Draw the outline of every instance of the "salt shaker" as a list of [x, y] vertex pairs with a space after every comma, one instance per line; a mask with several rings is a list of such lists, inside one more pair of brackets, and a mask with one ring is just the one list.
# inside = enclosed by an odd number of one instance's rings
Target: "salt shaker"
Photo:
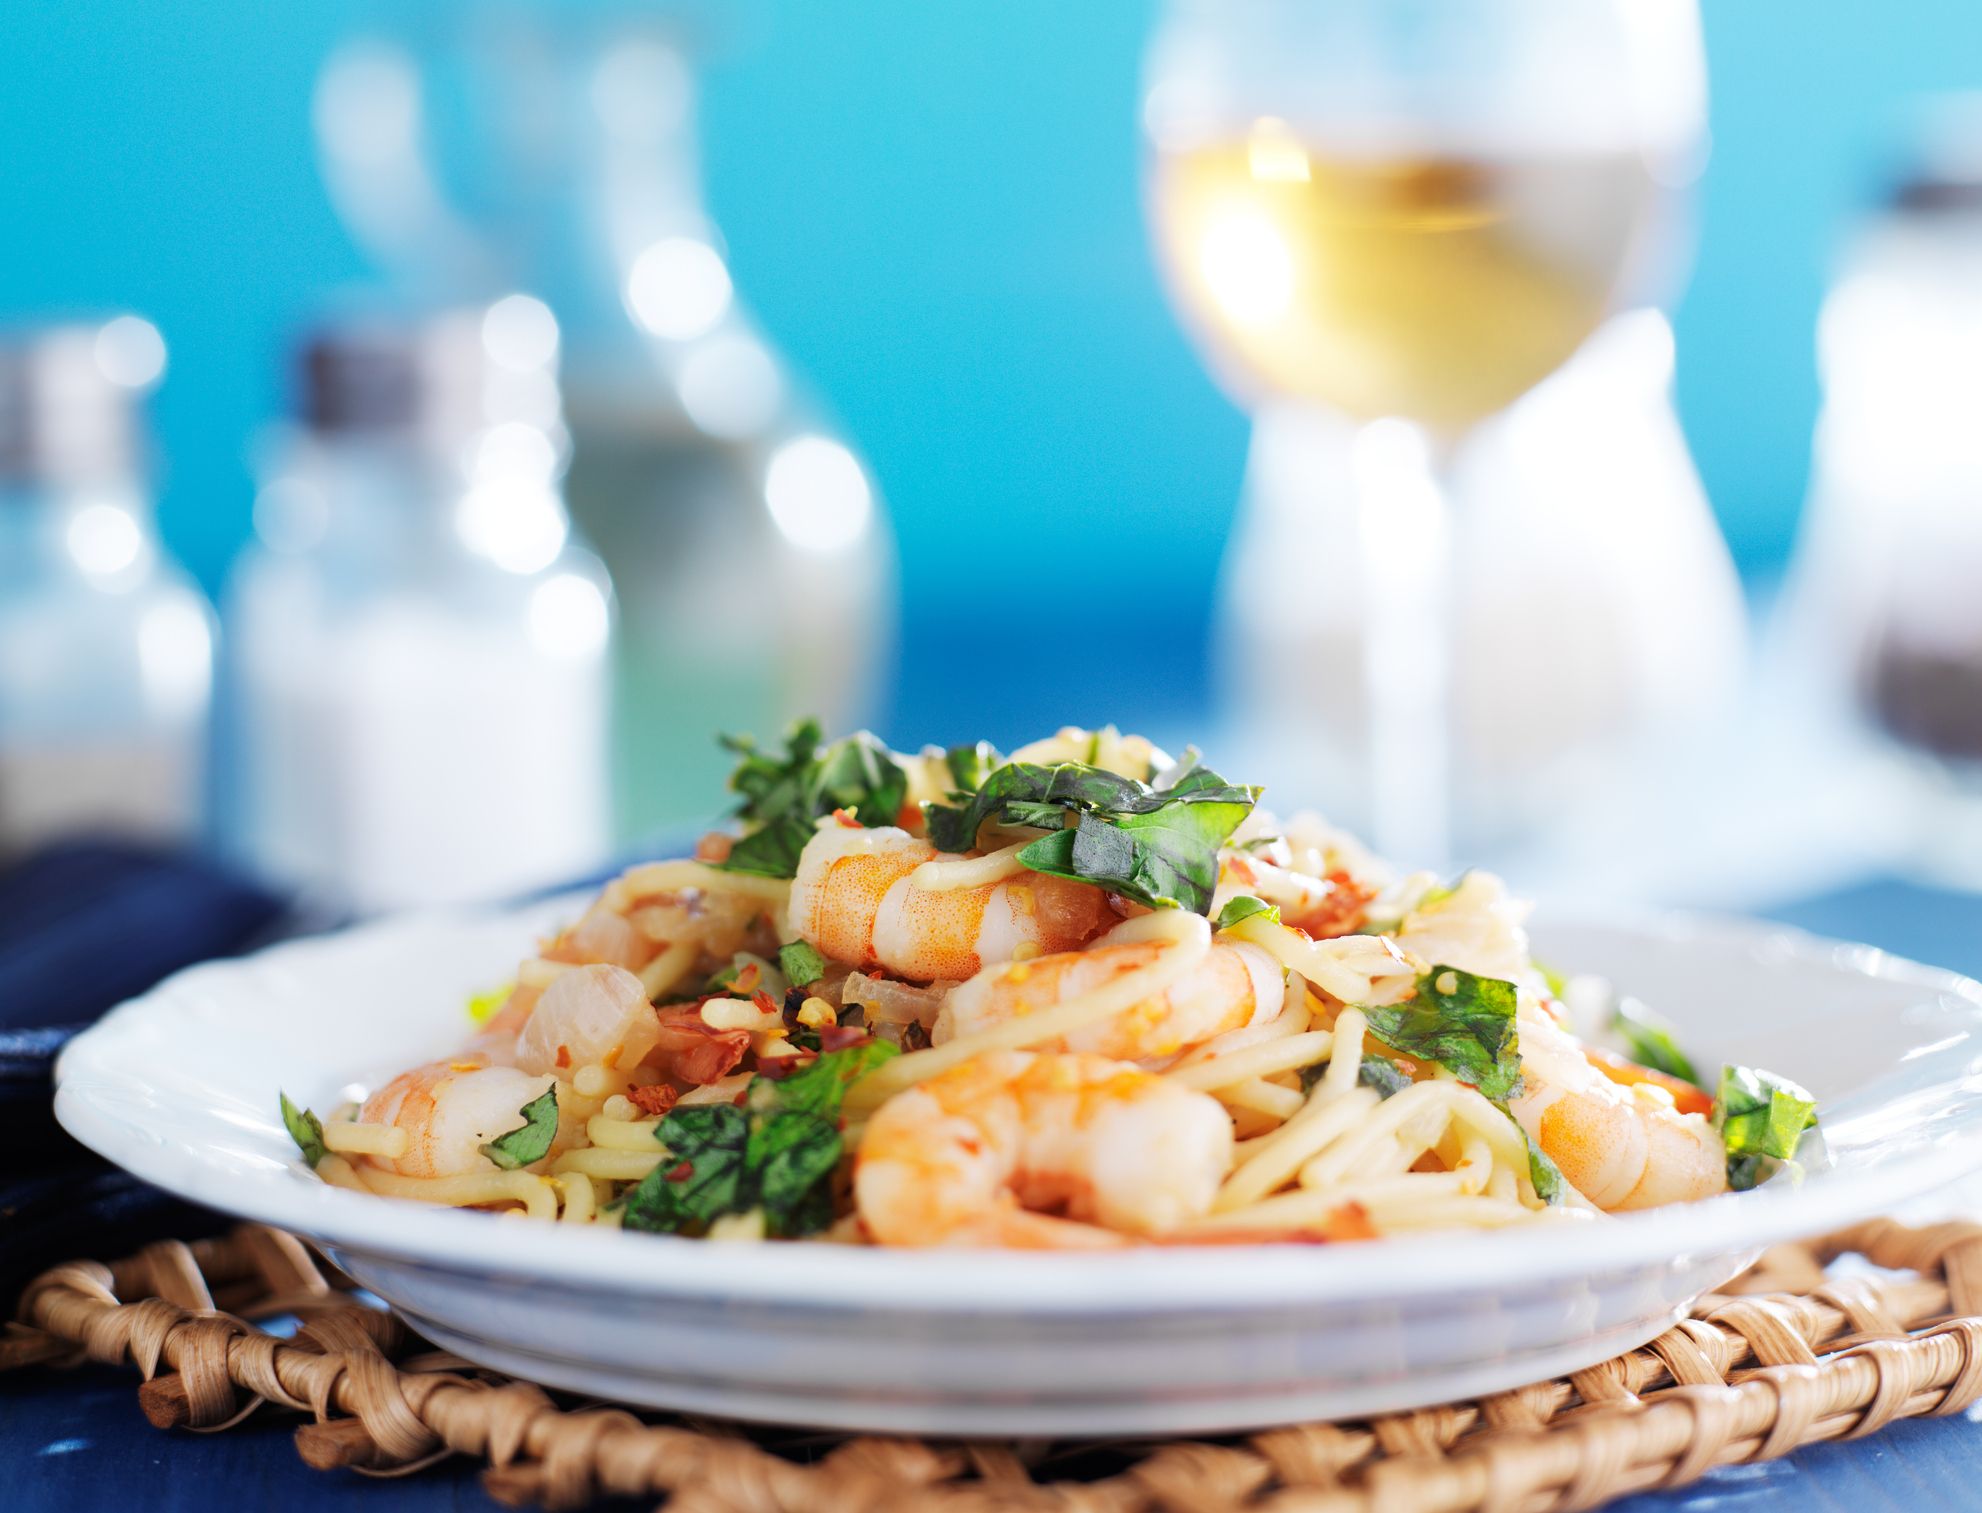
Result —
[[144, 400], [164, 370], [166, 351], [157, 329], [137, 316], [124, 315], [98, 323], [58, 325], [20, 333], [0, 342], [0, 855], [80, 831], [183, 841], [199, 828], [213, 655], [213, 620], [205, 599], [160, 546], [149, 487]]
[[556, 373], [558, 325], [543, 303], [518, 295], [415, 320], [349, 320], [319, 331], [301, 348], [299, 420], [274, 444], [255, 507], [256, 541], [239, 563], [229, 595], [240, 797], [233, 828], [242, 851], [267, 874], [366, 910], [492, 896], [550, 882], [598, 863], [606, 849], [610, 586], [601, 565], [572, 536], [559, 489], [565, 450]]

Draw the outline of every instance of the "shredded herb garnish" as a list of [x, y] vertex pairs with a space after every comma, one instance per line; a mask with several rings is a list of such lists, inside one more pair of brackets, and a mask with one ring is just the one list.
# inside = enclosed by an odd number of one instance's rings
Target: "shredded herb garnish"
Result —
[[1727, 1065], [1722, 1070], [1710, 1118], [1720, 1132], [1726, 1149], [1728, 1184], [1736, 1190], [1749, 1190], [1774, 1174], [1780, 1165], [1791, 1162], [1805, 1132], [1817, 1123], [1816, 1102], [1808, 1092], [1796, 1084], [1760, 1069]]
[[497, 1167], [505, 1170], [516, 1170], [542, 1159], [548, 1154], [558, 1128], [558, 1107], [555, 1083], [544, 1093], [521, 1108], [518, 1115], [525, 1121], [522, 1125], [478, 1147]]
[[829, 1178], [843, 1152], [838, 1119], [845, 1092], [850, 1084], [899, 1052], [886, 1041], [872, 1040], [820, 1056], [809, 1066], [777, 1082], [759, 1075], [750, 1084], [743, 1105], [700, 1105], [672, 1110], [656, 1129], [656, 1138], [667, 1150], [660, 1165], [625, 1197], [625, 1227], [658, 1232], [702, 1234], [717, 1217], [762, 1208], [768, 1234], [782, 1238], [814, 1233], [832, 1222]]
[[314, 1170], [327, 1152], [324, 1142], [321, 1122], [313, 1112], [305, 1108], [299, 1108], [283, 1093], [279, 1093], [280, 1113], [285, 1128], [301, 1152], [306, 1163]]
[[923, 806], [930, 839], [940, 851], [961, 852], [974, 848], [985, 822], [1050, 830], [1018, 853], [1018, 861], [1033, 871], [1095, 884], [1150, 907], [1180, 907], [1207, 914], [1217, 882], [1218, 850], [1256, 804], [1260, 790], [1230, 784], [1188, 755], [1178, 777], [1159, 788], [1083, 763], [1009, 763], [992, 771], [973, 793], [955, 792], [950, 803]]
[[1396, 1007], [1363, 1007], [1371, 1034], [1401, 1054], [1442, 1064], [1496, 1102], [1504, 1102], [1522, 1090], [1515, 1015], [1518, 992], [1511, 982], [1477, 976], [1449, 966], [1435, 966], [1420, 979], [1415, 999]]
[[1228, 929], [1247, 919], [1262, 915], [1269, 923], [1279, 923], [1282, 917], [1279, 908], [1251, 895], [1240, 895], [1231, 899], [1220, 911], [1214, 923], [1214, 929], [1221, 931]]
[[868, 828], [895, 824], [907, 795], [908, 774], [886, 746], [864, 731], [823, 746], [819, 722], [804, 719], [787, 732], [783, 755], [762, 752], [748, 736], [724, 736], [723, 744], [743, 758], [728, 783], [744, 800], [736, 814], [751, 827], [717, 866], [727, 870], [774, 877], [794, 877], [801, 854], [819, 819], [843, 809]]
[[791, 987], [802, 987], [819, 981], [825, 975], [826, 963], [822, 955], [808, 943], [801, 940], [781, 946], [778, 952], [778, 966]]

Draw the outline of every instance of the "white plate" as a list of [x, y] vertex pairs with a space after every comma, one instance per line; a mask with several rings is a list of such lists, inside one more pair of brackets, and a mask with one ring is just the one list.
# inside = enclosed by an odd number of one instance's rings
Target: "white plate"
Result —
[[1507, 1388], [1594, 1363], [1655, 1336], [1695, 1297], [1729, 1279], [1764, 1245], [1874, 1215], [1982, 1164], [1982, 985], [1949, 974], [1773, 928], [1699, 920], [1550, 924], [1536, 949], [1553, 964], [1605, 973], [1676, 1021], [1691, 1048], [1794, 1076], [1820, 1096], [1831, 1164], [1804, 1182], [1566, 1230], [1449, 1235], [1349, 1245], [1155, 1250], [1095, 1255], [894, 1252], [821, 1245], [740, 1246], [522, 1223], [332, 1190], [303, 1168], [276, 1117], [276, 1089], [326, 1107], [347, 1087], [447, 1052], [463, 1037], [465, 996], [507, 975], [532, 933], [573, 911], [566, 899], [510, 916], [420, 916], [278, 947], [244, 961], [197, 966], [114, 1012], [67, 1048], [57, 1067], [57, 1115], [78, 1139], [147, 1180], [190, 1199], [308, 1235], [437, 1343], [496, 1369], [605, 1397], [746, 1418], [878, 1431], [1008, 1435], [1205, 1432], [1399, 1409]]

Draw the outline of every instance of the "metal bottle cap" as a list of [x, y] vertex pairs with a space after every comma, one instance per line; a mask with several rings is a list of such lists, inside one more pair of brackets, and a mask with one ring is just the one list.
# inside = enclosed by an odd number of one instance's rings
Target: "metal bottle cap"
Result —
[[128, 478], [141, 470], [146, 461], [144, 400], [164, 370], [167, 351], [157, 329], [140, 317], [124, 315], [98, 323], [60, 324], [0, 336], [0, 480], [43, 486], [98, 483]]
[[1933, 96], [1916, 107], [1914, 125], [1905, 148], [1903, 167], [1892, 186], [1888, 204], [1896, 211], [1909, 215], [1972, 214], [1982, 210], [1982, 93]]
[[298, 373], [300, 418], [321, 437], [389, 439], [445, 453], [497, 425], [520, 422], [550, 433], [561, 427], [557, 376], [558, 327], [549, 309], [529, 295], [511, 295], [487, 305], [408, 319], [366, 317], [324, 326], [306, 337], [299, 350]]

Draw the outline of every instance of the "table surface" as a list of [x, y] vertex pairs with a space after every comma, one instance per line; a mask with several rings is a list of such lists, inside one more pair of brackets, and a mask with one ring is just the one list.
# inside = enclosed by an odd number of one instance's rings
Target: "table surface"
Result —
[[[372, 1513], [383, 1510], [499, 1509], [481, 1489], [474, 1464], [456, 1460], [397, 1481], [309, 1471], [295, 1455], [288, 1424], [280, 1416], [212, 1436], [153, 1431], [139, 1412], [132, 1373], [92, 1367], [70, 1373], [31, 1372], [0, 1376], [0, 1466], [14, 1473], [0, 1503], [12, 1513], [84, 1513], [97, 1509], [211, 1512], [219, 1494], [233, 1507], [280, 1508], [286, 1513]], [[1864, 1441], [1818, 1446], [1771, 1464], [1725, 1468], [1683, 1491], [1634, 1497], [1613, 1506], [1628, 1513], [1729, 1510], [1745, 1513], [1929, 1513], [1941, 1509], [1972, 1509], [1982, 1502], [1982, 1409], [1962, 1419], [1904, 1422]], [[1774, 917], [1829, 935], [1869, 941], [1891, 951], [1982, 976], [1982, 899], [1878, 880], [1768, 912]]]

